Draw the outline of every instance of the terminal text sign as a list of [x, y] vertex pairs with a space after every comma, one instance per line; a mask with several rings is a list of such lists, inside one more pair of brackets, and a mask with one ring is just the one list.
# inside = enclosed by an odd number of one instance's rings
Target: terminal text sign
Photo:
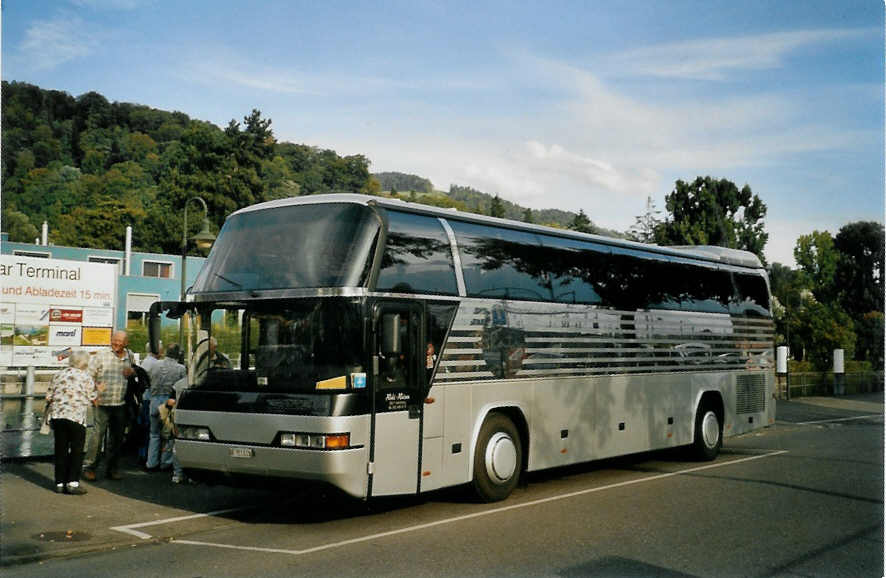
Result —
[[0, 366], [47, 366], [62, 365], [71, 349], [83, 347], [90, 348], [108, 345], [112, 331], [116, 298], [117, 267], [109, 264], [3, 255], [0, 258], [0, 286], [3, 292], [0, 301]]

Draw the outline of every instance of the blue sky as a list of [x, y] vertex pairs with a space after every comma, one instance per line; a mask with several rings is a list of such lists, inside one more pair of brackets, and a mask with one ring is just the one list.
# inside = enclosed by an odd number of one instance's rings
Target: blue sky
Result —
[[472, 187], [533, 208], [583, 209], [599, 226], [623, 230], [631, 226], [650, 195], [661, 210], [675, 180], [708, 175], [750, 185], [768, 206], [768, 260], [793, 265], [792, 250], [798, 236], [818, 229], [835, 233], [848, 221], [884, 219], [884, 5], [878, 1], [666, 2], [336, 2], [189, 0], [8, 0], [2, 3], [2, 77], [80, 95], [93, 89], [111, 99], [178, 111], [223, 126], [257, 108], [270, 118], [276, 138], [369, 157], [372, 171], [400, 171], [428, 177], [442, 191], [455, 184]]

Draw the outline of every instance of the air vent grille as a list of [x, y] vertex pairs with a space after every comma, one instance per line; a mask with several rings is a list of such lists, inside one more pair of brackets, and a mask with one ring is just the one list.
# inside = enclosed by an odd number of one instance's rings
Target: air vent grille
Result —
[[746, 374], [737, 376], [736, 399], [737, 414], [742, 414], [762, 412], [766, 409], [766, 375], [762, 373], [755, 374]]

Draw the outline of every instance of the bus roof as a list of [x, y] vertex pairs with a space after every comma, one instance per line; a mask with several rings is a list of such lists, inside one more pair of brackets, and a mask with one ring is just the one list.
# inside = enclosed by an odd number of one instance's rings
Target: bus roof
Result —
[[756, 255], [747, 251], [723, 247], [702, 245], [694, 246], [662, 246], [556, 228], [465, 212], [383, 197], [346, 193], [337, 193], [285, 198], [257, 204], [240, 209], [230, 215], [297, 205], [333, 203], [348, 203], [387, 208], [448, 219], [477, 223], [525, 231], [532, 231], [567, 238], [590, 240], [597, 243], [681, 257], [688, 257], [712, 262], [752, 268], [762, 268], [762, 264]]

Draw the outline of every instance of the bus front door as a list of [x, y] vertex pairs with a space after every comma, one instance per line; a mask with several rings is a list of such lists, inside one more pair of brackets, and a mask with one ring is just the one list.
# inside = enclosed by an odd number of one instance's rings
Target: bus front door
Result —
[[420, 362], [424, 351], [423, 320], [423, 310], [420, 304], [401, 302], [378, 302], [373, 309], [374, 330], [373, 335], [373, 377], [372, 446], [370, 452], [370, 479], [369, 496], [417, 493], [419, 486], [419, 457], [422, 407], [423, 367]]

